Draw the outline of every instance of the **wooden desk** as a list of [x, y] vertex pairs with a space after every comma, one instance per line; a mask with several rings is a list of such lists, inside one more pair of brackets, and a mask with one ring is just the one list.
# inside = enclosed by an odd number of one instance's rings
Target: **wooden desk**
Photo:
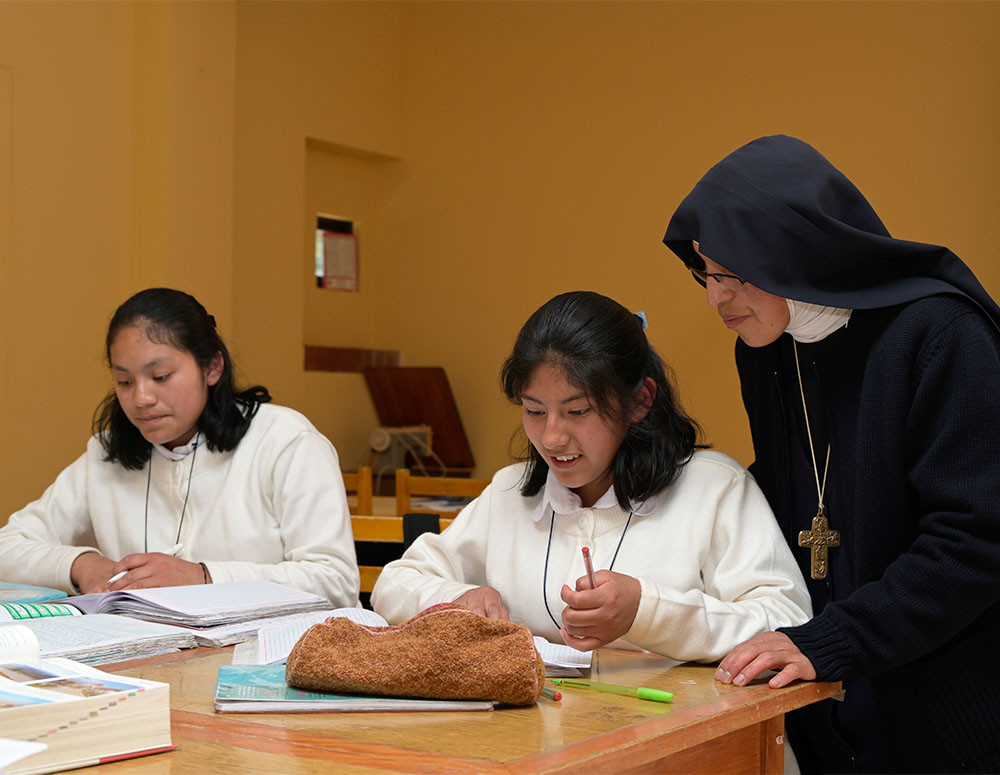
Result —
[[713, 681], [714, 667], [680, 665], [658, 656], [605, 650], [596, 654], [592, 679], [673, 691], [675, 703], [664, 704], [581, 690], [565, 690], [560, 703], [541, 698], [536, 706], [482, 712], [414, 713], [215, 714], [212, 699], [218, 665], [229, 663], [232, 649], [201, 649], [108, 667], [112, 672], [170, 682], [173, 732], [177, 751], [100, 766], [100, 775], [129, 772], [178, 775], [201, 773], [437, 773], [459, 775], [470, 773], [563, 773], [782, 772], [784, 712], [835, 695], [840, 684], [802, 683], [776, 691], [760, 684], [738, 689]]

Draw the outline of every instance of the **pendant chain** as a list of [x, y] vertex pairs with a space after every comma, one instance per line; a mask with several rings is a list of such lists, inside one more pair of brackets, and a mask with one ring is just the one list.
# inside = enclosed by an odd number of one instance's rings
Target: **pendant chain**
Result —
[[807, 434], [817, 488], [818, 500], [818, 516], [824, 516], [824, 497], [832, 445], [828, 443], [826, 458], [824, 469], [822, 484], [820, 482], [818, 466], [814, 449], [809, 420], [796, 343], [793, 338], [793, 349], [805, 420]]
[[[192, 452], [190, 454], [191, 461], [189, 469], [188, 482], [175, 540], [175, 544], [179, 543], [192, 483], [194, 465], [198, 447], [198, 441], [195, 441]], [[145, 496], [144, 525], [144, 552], [148, 553], [148, 510], [151, 481], [151, 472], [155, 451], [151, 449], [148, 463], [146, 495]]]

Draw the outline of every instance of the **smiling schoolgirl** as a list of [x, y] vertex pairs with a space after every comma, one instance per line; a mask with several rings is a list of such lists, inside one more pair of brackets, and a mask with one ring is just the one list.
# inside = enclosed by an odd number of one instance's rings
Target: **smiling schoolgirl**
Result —
[[[590, 292], [572, 292], [555, 297], [534, 313], [522, 329], [500, 375], [505, 395], [522, 406], [522, 425], [529, 444], [524, 462], [500, 470], [478, 499], [463, 510], [445, 533], [422, 535], [400, 559], [385, 566], [372, 593], [373, 607], [391, 622], [403, 621], [430, 605], [453, 600], [489, 617], [520, 622], [539, 635], [586, 650], [619, 640], [681, 660], [715, 660], [749, 633], [759, 633], [778, 622], [803, 623], [810, 613], [804, 582], [781, 537], [763, 495], [745, 470], [724, 454], [696, 448], [696, 426], [679, 407], [658, 355], [646, 340], [643, 320], [609, 298]], [[585, 576], [581, 549], [588, 546], [594, 561], [596, 590]]]
[[41, 498], [12, 515], [0, 532], [0, 576], [6, 580], [85, 592], [230, 581], [269, 580], [322, 595], [338, 606], [357, 604], [359, 580], [343, 483], [334, 446], [297, 411], [272, 405], [265, 387], [236, 391], [233, 362], [212, 318], [195, 298], [178, 290], [155, 288], [137, 293], [118, 308], [111, 320], [106, 339], [106, 352], [114, 387], [95, 413], [94, 431], [84, 454], [59, 475]]

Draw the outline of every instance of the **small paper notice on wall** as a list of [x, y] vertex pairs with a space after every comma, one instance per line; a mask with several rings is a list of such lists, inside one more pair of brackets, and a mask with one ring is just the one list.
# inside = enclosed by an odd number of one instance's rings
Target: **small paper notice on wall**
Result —
[[357, 237], [353, 232], [353, 225], [351, 221], [319, 216], [317, 220], [315, 256], [315, 271], [318, 287], [327, 289], [357, 292], [359, 288], [358, 275], [358, 252]]

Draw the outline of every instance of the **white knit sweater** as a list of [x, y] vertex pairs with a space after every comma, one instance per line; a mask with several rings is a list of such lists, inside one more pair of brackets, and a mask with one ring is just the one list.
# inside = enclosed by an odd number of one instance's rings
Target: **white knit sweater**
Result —
[[[154, 453], [149, 464], [137, 472], [103, 460], [104, 453], [96, 436], [90, 439], [85, 453], [62, 472], [41, 497], [10, 517], [7, 525], [0, 529], [0, 579], [71, 590], [70, 567], [77, 556], [93, 549], [116, 561], [131, 553], [166, 550], [179, 540], [185, 546], [178, 556], [189, 561], [205, 561], [214, 582], [269, 580], [322, 595], [336, 606], [354, 606], [358, 601], [359, 578], [344, 486], [335, 448], [303, 415], [289, 408], [263, 404], [236, 449], [222, 454], [203, 446], [179, 462]], [[190, 477], [190, 489], [182, 527], [180, 521]], [[148, 529], [145, 520], [147, 480], [149, 484]]]
[[735, 645], [763, 631], [806, 621], [812, 615], [804, 581], [765, 499], [749, 473], [730, 458], [718, 452], [698, 451], [669, 488], [637, 507], [626, 531], [629, 514], [614, 502], [613, 489], [592, 508], [581, 508], [575, 495], [560, 486], [551, 473], [544, 491], [527, 499], [518, 493], [524, 465], [503, 468], [477, 500], [467, 506], [442, 535], [423, 534], [400, 559], [385, 566], [372, 594], [373, 607], [391, 623], [401, 622], [431, 605], [452, 600], [479, 585], [498, 589], [512, 619], [556, 643], [562, 639], [545, 606], [559, 622], [564, 605], [559, 595], [563, 583], [573, 588], [584, 572], [581, 547], [590, 547], [595, 570], [608, 568], [621, 538], [621, 545], [613, 570], [639, 579], [642, 597], [633, 624], [623, 638], [633, 645], [683, 661], [715, 661], [728, 653]]

